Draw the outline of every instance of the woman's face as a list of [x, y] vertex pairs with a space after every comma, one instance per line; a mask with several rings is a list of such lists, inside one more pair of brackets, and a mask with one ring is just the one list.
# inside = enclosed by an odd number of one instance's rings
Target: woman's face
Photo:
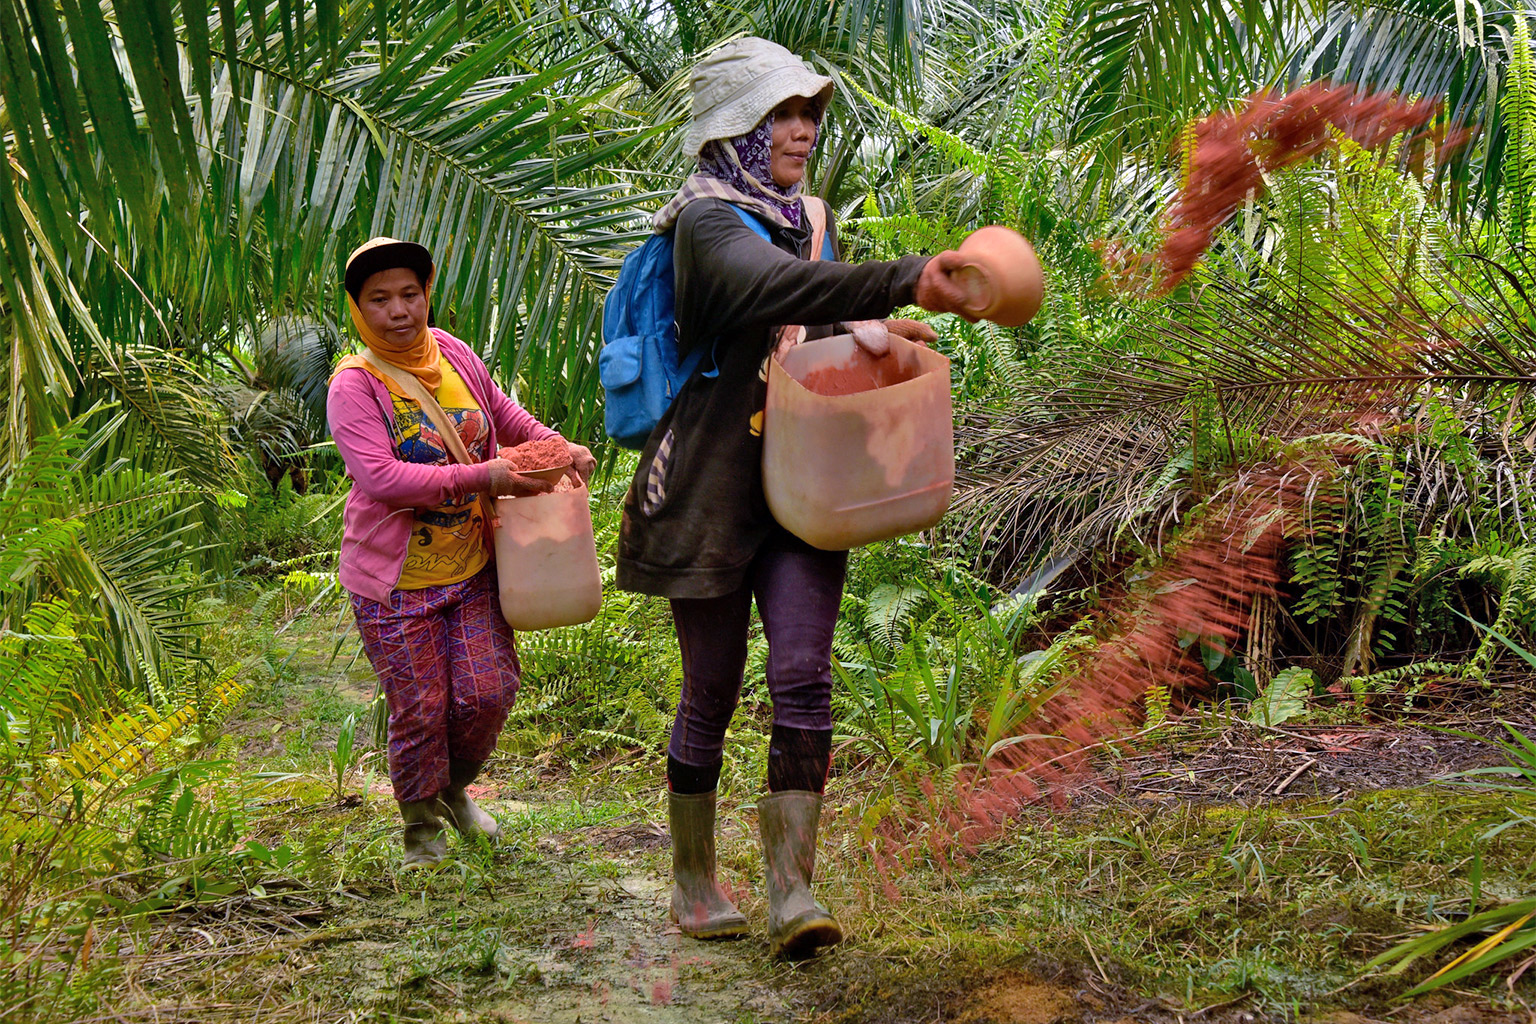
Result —
[[785, 188], [792, 187], [803, 180], [809, 158], [817, 136], [819, 105], [815, 98], [793, 97], [778, 105], [773, 112], [773, 133], [770, 158], [770, 172], [776, 184]]
[[428, 315], [427, 295], [415, 271], [408, 268], [391, 268], [373, 274], [366, 278], [359, 292], [358, 303], [362, 318], [375, 335], [384, 340], [404, 345], [410, 343], [420, 334]]

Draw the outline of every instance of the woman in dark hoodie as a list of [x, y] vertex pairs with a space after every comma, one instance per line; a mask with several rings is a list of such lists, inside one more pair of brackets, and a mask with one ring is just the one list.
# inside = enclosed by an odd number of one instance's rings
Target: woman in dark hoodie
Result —
[[[880, 321], [897, 307], [914, 303], [935, 312], [959, 312], [964, 297], [944, 274], [959, 262], [953, 252], [852, 265], [820, 258], [823, 232], [837, 253], [837, 235], [827, 204], [799, 193], [833, 83], [777, 44], [750, 37], [722, 46], [700, 62], [692, 76], [693, 119], [685, 143], [700, 167], [655, 218], [655, 231], [673, 231], [679, 349], [713, 346], [648, 440], [625, 504], [617, 570], [621, 588], [670, 598], [681, 654], [684, 684], [667, 754], [674, 875], [671, 912], [685, 934], [705, 939], [744, 935], [747, 922], [718, 886], [715, 874], [715, 800], [725, 734], [742, 686], [751, 602], [755, 598], [770, 647], [766, 675], [774, 709], [765, 794], [756, 802], [766, 863], [770, 945], [773, 955], [799, 956], [842, 939], [837, 921], [810, 893], [820, 808], [831, 755], [831, 643], [845, 575], [846, 552], [817, 550], [789, 533], [769, 513], [760, 477], [767, 360], [801, 338], [848, 332], [868, 351], [883, 355], [891, 331], [924, 343], [935, 337], [929, 328], [915, 321]], [[759, 237], [733, 206], [757, 218], [772, 239]]]

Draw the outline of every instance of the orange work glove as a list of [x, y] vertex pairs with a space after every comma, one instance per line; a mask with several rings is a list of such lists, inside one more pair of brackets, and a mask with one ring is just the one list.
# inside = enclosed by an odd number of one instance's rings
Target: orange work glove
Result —
[[954, 313], [971, 322], [975, 322], [977, 318], [966, 311], [967, 294], [947, 275], [965, 264], [965, 259], [956, 250], [946, 250], [932, 257], [923, 268], [915, 289], [915, 304], [932, 312], [945, 313]]
[[914, 343], [925, 347], [937, 341], [938, 336], [936, 331], [929, 324], [916, 320], [900, 318], [884, 320], [884, 325], [889, 333], [903, 338]]

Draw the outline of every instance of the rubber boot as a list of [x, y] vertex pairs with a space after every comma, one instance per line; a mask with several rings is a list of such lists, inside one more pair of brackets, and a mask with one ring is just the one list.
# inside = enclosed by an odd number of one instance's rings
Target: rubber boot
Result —
[[822, 796], [811, 791], [787, 790], [766, 795], [756, 802], [767, 871], [770, 955], [796, 958], [811, 955], [818, 947], [832, 945], [842, 940], [842, 930], [829, 911], [814, 899], [810, 889], [814, 868], [816, 843]]
[[734, 939], [747, 933], [747, 920], [720, 888], [716, 875], [715, 821], [716, 817], [716, 792], [696, 794], [669, 793], [669, 821], [672, 846], [674, 883], [671, 899], [671, 917], [685, 935], [700, 939]]
[[417, 801], [400, 801], [399, 806], [404, 826], [404, 867], [431, 867], [440, 863], [447, 855], [447, 842], [443, 833], [444, 825], [438, 813], [441, 805], [438, 799]]
[[477, 805], [464, 790], [478, 774], [484, 762], [464, 762], [450, 760], [450, 785], [438, 796], [449, 821], [460, 834], [466, 838], [482, 834], [489, 842], [496, 842], [500, 836], [500, 826], [492, 816]]

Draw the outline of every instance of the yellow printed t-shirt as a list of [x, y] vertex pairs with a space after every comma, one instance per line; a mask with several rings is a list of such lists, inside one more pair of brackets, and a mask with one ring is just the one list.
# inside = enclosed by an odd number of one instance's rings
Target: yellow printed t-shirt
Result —
[[[478, 573], [488, 560], [483, 513], [476, 494], [470, 494], [462, 501], [415, 510], [415, 521], [408, 550], [396, 589], [412, 590], [462, 581]], [[428, 425], [419, 405], [390, 386], [393, 409], [392, 431], [400, 457], [409, 462], [431, 465], [448, 465], [454, 462], [436, 429]], [[442, 381], [434, 396], [445, 413], [452, 419], [469, 454], [476, 460], [485, 459], [490, 439], [489, 421], [446, 356], [441, 359]]]

